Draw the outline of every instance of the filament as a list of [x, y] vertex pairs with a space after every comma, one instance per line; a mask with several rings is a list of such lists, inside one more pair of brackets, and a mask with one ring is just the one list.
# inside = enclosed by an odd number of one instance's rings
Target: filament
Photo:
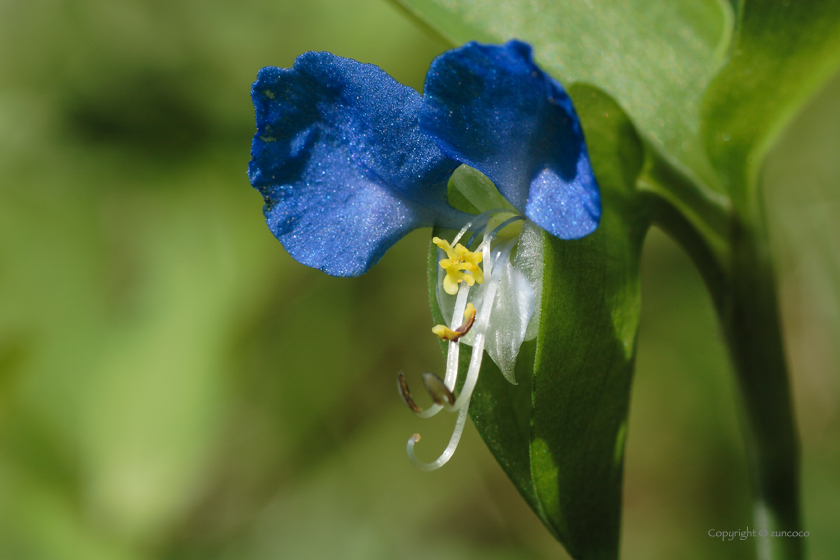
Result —
[[465, 406], [469, 401], [478, 378], [484, 349], [485, 337], [496, 294], [501, 277], [499, 266], [504, 266], [508, 259], [517, 239], [513, 239], [506, 244], [492, 264], [493, 277], [486, 285], [483, 304], [477, 316], [474, 327], [476, 333], [472, 348], [472, 355], [463, 388], [455, 403], [446, 409], [457, 410]]
[[457, 447], [463, 432], [466, 422], [468, 407], [464, 406], [459, 412], [454, 429], [447, 446], [440, 456], [434, 461], [430, 463], [423, 462], [416, 458], [414, 451], [414, 447], [416, 443], [420, 438], [419, 434], [415, 434], [408, 439], [407, 446], [407, 452], [410, 462], [417, 468], [424, 471], [432, 471], [444, 466], [453, 455]]
[[[448, 346], [446, 370], [444, 379], [444, 383], [449, 390], [454, 392], [458, 374], [460, 341], [450, 341]], [[466, 307], [470, 287], [462, 283], [457, 296], [451, 324], [454, 324], [462, 318]], [[419, 418], [429, 418], [435, 415], [445, 407], [436, 403], [424, 410], [419, 410], [412, 409]]]

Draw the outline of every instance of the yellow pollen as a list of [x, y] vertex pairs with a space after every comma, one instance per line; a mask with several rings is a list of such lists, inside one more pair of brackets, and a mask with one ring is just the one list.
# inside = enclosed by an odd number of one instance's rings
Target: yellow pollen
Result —
[[436, 325], [431, 331], [443, 340], [456, 341], [469, 332], [475, 320], [476, 310], [472, 303], [468, 303], [465, 310], [464, 315], [465, 321], [461, 326], [454, 330], [450, 329], [444, 325]]
[[445, 240], [435, 237], [431, 241], [447, 254], [447, 258], [440, 260], [439, 264], [446, 272], [443, 284], [444, 290], [451, 295], [457, 294], [460, 282], [466, 282], [470, 287], [476, 283], [480, 284], [484, 282], [483, 270], [478, 266], [482, 261], [483, 256], [481, 252], [471, 252], [459, 242], [454, 248]]

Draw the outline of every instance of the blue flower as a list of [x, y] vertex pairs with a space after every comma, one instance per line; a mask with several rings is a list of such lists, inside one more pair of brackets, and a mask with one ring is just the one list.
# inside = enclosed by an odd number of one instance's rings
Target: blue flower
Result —
[[533, 61], [530, 45], [517, 41], [512, 41], [501, 47], [472, 43], [443, 54], [433, 62], [427, 76], [419, 126], [447, 156], [482, 172], [493, 181], [500, 192], [517, 210], [549, 233], [562, 239], [575, 239], [589, 234], [597, 228], [601, 211], [598, 187], [591, 168], [581, 127], [571, 101], [560, 84], [542, 71]]
[[[577, 114], [561, 85], [534, 64], [530, 45], [512, 40], [501, 47], [471, 43], [438, 56], [427, 74], [424, 97], [397, 82], [378, 67], [325, 53], [302, 54], [291, 69], [262, 68], [252, 89], [258, 131], [253, 139], [249, 175], [252, 184], [265, 197], [264, 213], [270, 229], [294, 259], [335, 276], [356, 276], [371, 268], [396, 241], [415, 228], [432, 226], [461, 231], [450, 241], [435, 238], [441, 255], [438, 301], [452, 324], [436, 327], [435, 333], [450, 341], [445, 380], [428, 373], [423, 378], [436, 404], [424, 411], [415, 405], [401, 376], [401, 393], [418, 415], [425, 417], [444, 409], [460, 412], [448, 450], [435, 463], [420, 463], [412, 451], [418, 435], [409, 440], [409, 456], [420, 468], [436, 468], [447, 461], [458, 441], [485, 348], [511, 382], [513, 364], [522, 341], [534, 336], [539, 312], [541, 266], [534, 260], [543, 230], [561, 239], [578, 239], [597, 229], [601, 211], [599, 195]], [[460, 342], [473, 346], [473, 359], [460, 394], [454, 396]], [[447, 185], [451, 180], [482, 213], [476, 216], [456, 210], [448, 204]]]

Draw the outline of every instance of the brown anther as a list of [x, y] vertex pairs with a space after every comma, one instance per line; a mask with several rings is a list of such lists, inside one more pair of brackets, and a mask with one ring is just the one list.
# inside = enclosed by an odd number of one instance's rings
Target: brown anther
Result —
[[444, 325], [438, 325], [432, 329], [433, 333], [437, 335], [443, 340], [456, 341], [469, 332], [475, 321], [476, 315], [476, 308], [470, 303], [465, 311], [465, 320], [463, 324], [454, 330], [450, 329]]
[[427, 390], [435, 403], [442, 406], [445, 402], [452, 406], [455, 403], [456, 399], [454, 395], [445, 384], [443, 380], [434, 373], [425, 372], [422, 377]]
[[465, 313], [465, 320], [463, 324], [454, 331], [458, 333], [462, 336], [468, 333], [475, 321], [476, 315], [476, 309], [472, 304], [468, 304]]
[[422, 412], [422, 409], [416, 405], [411, 396], [409, 388], [402, 372], [398, 372], [398, 387], [401, 395], [403, 399], [410, 409], [417, 413]]

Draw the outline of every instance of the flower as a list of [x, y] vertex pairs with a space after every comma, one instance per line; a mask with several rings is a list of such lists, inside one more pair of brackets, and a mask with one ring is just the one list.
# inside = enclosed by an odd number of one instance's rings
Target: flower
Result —
[[[499, 46], [470, 43], [441, 55], [431, 64], [422, 97], [375, 66], [325, 53], [308, 52], [298, 57], [291, 69], [262, 68], [252, 89], [258, 130], [253, 141], [248, 177], [265, 199], [264, 213], [270, 229], [294, 259], [335, 276], [356, 276], [371, 268], [398, 239], [420, 226], [460, 231], [449, 241], [436, 237], [440, 260], [438, 302], [452, 324], [436, 326], [434, 332], [449, 343], [445, 379], [424, 373], [424, 383], [436, 404], [424, 411], [415, 404], [401, 373], [400, 390], [408, 405], [423, 418], [445, 409], [459, 412], [450, 445], [437, 461], [423, 464], [413, 455], [416, 433], [408, 442], [408, 455], [416, 466], [430, 471], [448, 461], [458, 443], [485, 349], [513, 383], [513, 367], [521, 342], [537, 334], [541, 270], [537, 248], [542, 230], [563, 240], [583, 237], [596, 229], [600, 218], [600, 199], [577, 114], [561, 85], [534, 64], [530, 45], [515, 40]], [[472, 357], [460, 395], [455, 396], [460, 342], [473, 346]], [[448, 204], [447, 186], [450, 182], [481, 212], [477, 215], [458, 211]]]

